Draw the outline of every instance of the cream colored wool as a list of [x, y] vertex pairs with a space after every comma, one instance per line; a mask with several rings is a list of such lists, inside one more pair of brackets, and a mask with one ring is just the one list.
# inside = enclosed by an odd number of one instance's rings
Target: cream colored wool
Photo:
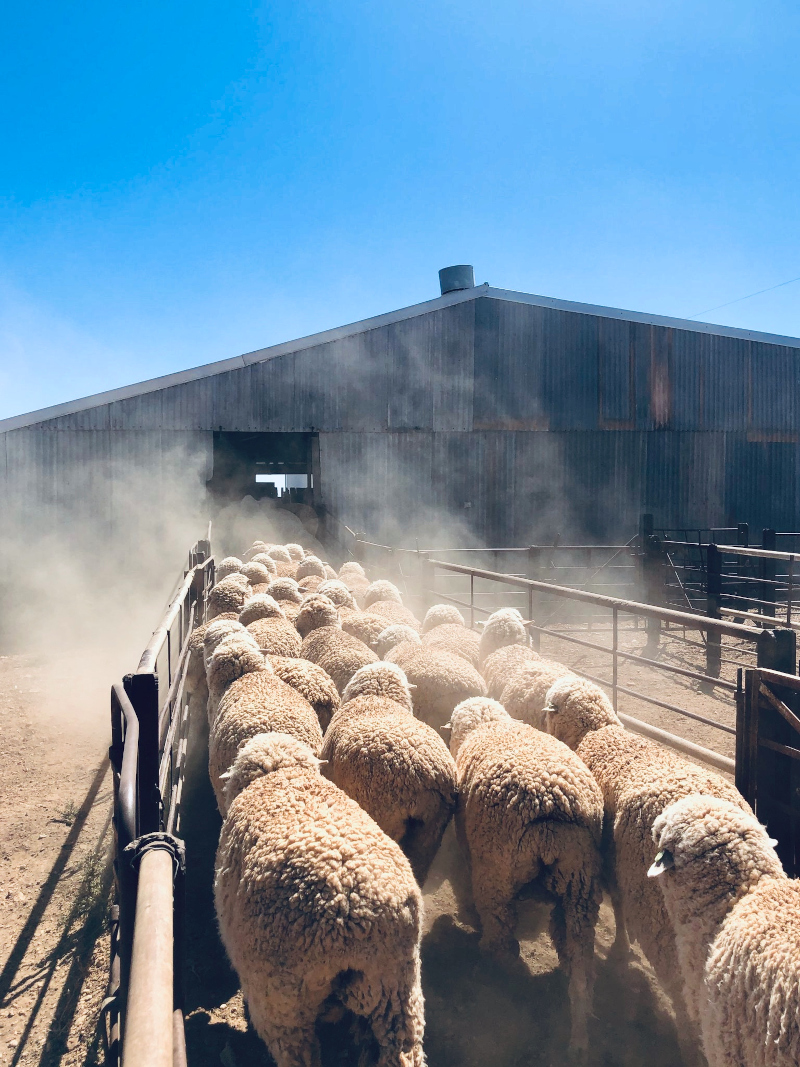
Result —
[[303, 599], [304, 594], [300, 591], [296, 581], [294, 579], [286, 577], [280, 577], [272, 580], [269, 589], [269, 593], [274, 599], [280, 603], [287, 601], [294, 602], [299, 604]]
[[250, 562], [259, 564], [266, 567], [270, 575], [270, 579], [277, 574], [276, 561], [265, 552], [261, 552], [252, 556]]
[[239, 621], [245, 627], [258, 619], [265, 618], [286, 618], [279, 604], [270, 594], [254, 594], [245, 602], [239, 615]]
[[291, 563], [292, 559], [291, 555], [285, 546], [275, 545], [267, 550], [267, 554], [277, 563]]
[[298, 587], [304, 596], [312, 592], [316, 592], [323, 580], [319, 575], [311, 575], [298, 581]]
[[289, 543], [284, 546], [293, 561], [302, 561], [305, 557], [305, 551], [301, 545], [296, 543]]
[[507, 645], [490, 654], [484, 662], [481, 671], [486, 681], [488, 696], [499, 700], [503, 690], [520, 667], [541, 658], [538, 653], [526, 645]]
[[378, 636], [375, 648], [379, 656], [383, 658], [401, 643], [409, 643], [418, 647], [421, 643], [421, 639], [417, 631], [404, 624], [391, 624], [382, 630]]
[[341, 580], [344, 574], [345, 575], [349, 574], [356, 575], [361, 578], [366, 578], [366, 574], [362, 565], [356, 561], [351, 560], [349, 561], [345, 561], [340, 568], [338, 575]]
[[423, 620], [421, 631], [425, 635], [428, 631], [445, 624], [450, 624], [465, 627], [465, 621], [461, 613], [455, 605], [445, 604], [437, 604], [430, 607], [427, 611]]
[[576, 677], [566, 665], [548, 659], [541, 659], [525, 663], [515, 671], [502, 691], [500, 701], [512, 717], [525, 722], [539, 730], [545, 730], [546, 726], [545, 706], [548, 691], [557, 680], [565, 676]]
[[329, 597], [339, 608], [344, 607], [355, 609], [355, 601], [350, 591], [344, 583], [338, 579], [326, 579], [320, 583], [316, 590], [318, 592]]
[[240, 572], [247, 578], [251, 586], [264, 584], [270, 582], [273, 576], [269, 569], [263, 564], [252, 561], [243, 565]]
[[238, 620], [238, 615], [227, 613], [205, 624], [203, 638], [203, 669], [205, 674], [208, 670], [212, 654], [221, 641], [232, 633], [244, 633], [245, 629]]
[[208, 696], [207, 711], [209, 724], [213, 725], [221, 699], [228, 687], [233, 681], [247, 673], [259, 671], [271, 672], [271, 666], [267, 663], [252, 636], [247, 632], [229, 634], [219, 643], [211, 656], [207, 669]]
[[301, 608], [301, 604], [293, 601], [281, 601], [281, 606], [288, 621], [294, 625]]
[[331, 719], [340, 706], [340, 697], [331, 677], [319, 666], [303, 658], [285, 657], [271, 654], [268, 658], [276, 675], [303, 696], [314, 709], [323, 732], [327, 729]]
[[337, 579], [338, 576], [336, 571], [330, 564], [326, 563], [324, 565], [325, 571], [325, 575], [326, 579], [331, 580]]
[[686, 1004], [674, 933], [658, 886], [646, 874], [656, 852], [651, 835], [654, 821], [669, 804], [694, 792], [715, 796], [747, 808], [746, 803], [733, 785], [715, 773], [690, 763], [679, 755], [623, 728], [603, 690], [589, 681], [567, 676], [554, 683], [547, 695], [547, 730], [564, 741], [588, 765], [603, 794], [607, 825], [605, 858], [608, 884], [615, 912], [616, 938], [612, 952], [623, 957], [628, 953], [628, 938], [637, 941], [675, 1007], [678, 1037], [686, 1063], [695, 1061], [699, 1035]]
[[668, 853], [674, 865], [653, 879], [660, 886], [675, 933], [690, 1013], [698, 1017], [708, 1067], [796, 1067], [800, 1062], [800, 881], [787, 878], [764, 828], [753, 815], [717, 798], [693, 795], [668, 806], [653, 823], [655, 847]]
[[333, 680], [340, 695], [355, 672], [361, 667], [378, 660], [377, 655], [361, 641], [342, 630], [340, 624], [315, 628], [303, 640], [301, 655], [324, 669]]
[[212, 589], [209, 595], [207, 614], [207, 619], [210, 620], [223, 613], [238, 612], [250, 594], [250, 588], [246, 577], [240, 572], [236, 572], [219, 581]]
[[204, 653], [205, 636], [208, 629], [216, 623], [222, 623], [230, 621], [239, 621], [234, 613], [226, 613], [211, 621], [194, 628], [189, 638], [188, 644], [189, 648], [187, 668], [184, 684], [184, 692], [190, 703], [206, 708], [208, 694]]
[[372, 603], [369, 607], [369, 613], [385, 617], [387, 624], [394, 623], [408, 625], [419, 632], [420, 622], [409, 608], [392, 600], [381, 600]]
[[324, 773], [356, 801], [405, 852], [419, 885], [423, 885], [455, 806], [456, 794], [455, 766], [445, 743], [431, 728], [413, 717], [409, 691], [403, 673], [396, 665], [378, 662], [359, 669], [344, 690], [341, 707], [332, 719], [323, 743], [322, 758], [329, 761]]
[[277, 655], [289, 657], [297, 657], [301, 655], [302, 641], [293, 624], [285, 616], [278, 617], [257, 619], [247, 625], [247, 630], [255, 640], [259, 648], [264, 655]]
[[234, 573], [240, 572], [243, 565], [243, 561], [236, 557], [230, 556], [222, 559], [215, 567], [215, 580], [217, 583]]
[[346, 607], [339, 607], [339, 613], [343, 630], [362, 641], [370, 648], [375, 648], [380, 633], [386, 628], [388, 620], [383, 616], [372, 613]]
[[364, 608], [368, 608], [373, 604], [382, 601], [393, 601], [402, 605], [402, 596], [397, 586], [385, 579], [378, 579], [370, 584], [364, 593], [363, 602]]
[[298, 565], [295, 577], [299, 580], [303, 578], [315, 575], [325, 579], [326, 575], [324, 563], [317, 556], [306, 556]]
[[517, 609], [509, 608], [502, 608], [490, 615], [486, 621], [480, 637], [479, 654], [479, 662], [482, 667], [487, 658], [498, 649], [505, 646], [519, 644], [529, 644], [527, 631], [524, 626], [521, 614]]
[[482, 948], [517, 954], [515, 898], [522, 888], [536, 880], [557, 899], [551, 914], [550, 931], [560, 962], [568, 974], [571, 1011], [571, 1051], [584, 1054], [588, 1047], [587, 1019], [591, 1011], [594, 975], [594, 934], [602, 894], [600, 848], [603, 812], [601, 792], [588, 769], [574, 753], [556, 739], [510, 717], [500, 709], [470, 700], [453, 711], [452, 729], [458, 777], [457, 834], [469, 860], [474, 902], [482, 925]]
[[317, 756], [322, 744], [322, 731], [316, 713], [300, 693], [276, 676], [271, 669], [246, 673], [229, 684], [220, 702], [209, 733], [209, 775], [220, 812], [224, 817], [226, 810], [223, 776], [230, 768], [243, 745], [256, 735], [270, 732], [287, 733], [308, 745]]
[[305, 598], [300, 605], [300, 609], [294, 623], [298, 633], [303, 639], [315, 628], [340, 625], [340, 617], [337, 607], [328, 597], [318, 593], [313, 593]]
[[402, 642], [387, 654], [386, 659], [403, 667], [410, 684], [415, 687], [412, 691], [415, 715], [424, 722], [438, 730], [447, 723], [454, 708], [462, 701], [473, 696], [484, 696], [486, 692], [484, 681], [476, 669], [460, 656], [433, 648]]
[[296, 581], [298, 566], [300, 565], [294, 561], [288, 562], [276, 561], [276, 575], [280, 578], [289, 578]]
[[333, 993], [346, 1008], [367, 1019], [379, 1047], [378, 1067], [425, 1067], [422, 1047], [424, 1012], [420, 977], [421, 897], [406, 857], [361, 808], [332, 783], [321, 777], [312, 751], [291, 738], [271, 733], [251, 740], [238, 755], [227, 788], [229, 806], [216, 856], [215, 901], [222, 941], [239, 978], [254, 1026], [279, 1067], [313, 1067], [321, 1062], [315, 1025], [323, 1004]]
[[449, 652], [462, 657], [477, 669], [479, 654], [479, 637], [477, 633], [468, 629], [463, 624], [443, 623], [430, 629], [423, 635], [422, 642], [425, 646]]

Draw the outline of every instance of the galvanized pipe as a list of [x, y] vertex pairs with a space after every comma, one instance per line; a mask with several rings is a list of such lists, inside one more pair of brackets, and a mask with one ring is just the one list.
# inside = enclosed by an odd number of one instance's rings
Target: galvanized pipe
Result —
[[140, 862], [133, 950], [122, 1059], [123, 1067], [173, 1067], [173, 854], [165, 848], [151, 848], [144, 852]]

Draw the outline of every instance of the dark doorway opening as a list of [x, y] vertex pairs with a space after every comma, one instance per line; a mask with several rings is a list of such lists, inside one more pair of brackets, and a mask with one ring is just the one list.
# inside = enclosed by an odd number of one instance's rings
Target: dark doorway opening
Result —
[[213, 472], [207, 486], [212, 495], [225, 504], [249, 496], [257, 499], [275, 497], [293, 502], [314, 505], [314, 472], [318, 435], [313, 433], [273, 432], [231, 432], [219, 431], [213, 433]]

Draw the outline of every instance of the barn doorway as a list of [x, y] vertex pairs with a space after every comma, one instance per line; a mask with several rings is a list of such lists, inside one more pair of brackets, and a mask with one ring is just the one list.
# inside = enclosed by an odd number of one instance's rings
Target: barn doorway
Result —
[[318, 475], [318, 435], [314, 433], [270, 432], [233, 432], [219, 431], [213, 433], [213, 461], [212, 476], [207, 485], [209, 492], [222, 504], [238, 501], [249, 495], [256, 500], [271, 497], [294, 503], [314, 504], [315, 467]]

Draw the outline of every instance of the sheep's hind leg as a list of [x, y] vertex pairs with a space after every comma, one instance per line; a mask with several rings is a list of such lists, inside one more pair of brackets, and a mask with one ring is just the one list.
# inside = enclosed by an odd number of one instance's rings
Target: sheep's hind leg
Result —
[[429, 871], [438, 851], [451, 814], [450, 808], [443, 805], [441, 810], [433, 817], [426, 822], [411, 819], [405, 835], [400, 844], [410, 863], [416, 879], [420, 887], [424, 886]]
[[516, 911], [514, 896], [517, 887], [511, 871], [502, 871], [492, 865], [476, 862], [473, 855], [472, 878], [473, 899], [481, 922], [481, 948], [498, 955], [518, 955], [520, 946], [515, 936], [516, 920]]

